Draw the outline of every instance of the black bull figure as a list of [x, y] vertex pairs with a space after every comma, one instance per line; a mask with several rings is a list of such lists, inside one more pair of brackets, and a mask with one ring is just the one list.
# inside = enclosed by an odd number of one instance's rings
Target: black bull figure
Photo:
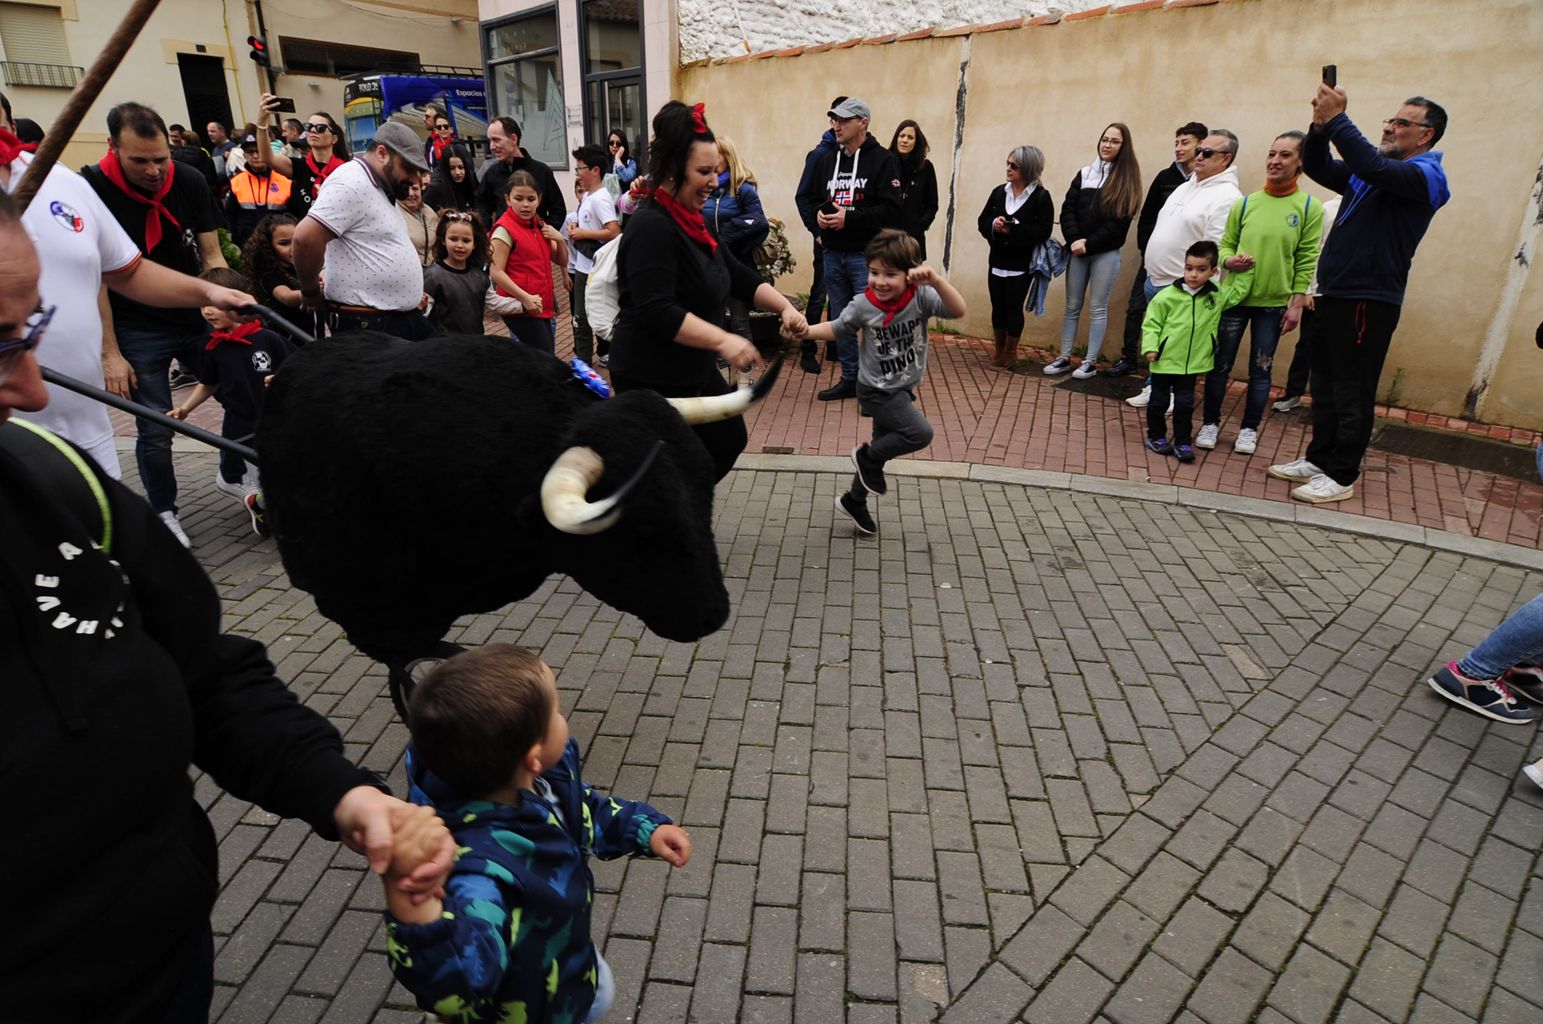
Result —
[[256, 443], [269, 522], [291, 582], [314, 595], [319, 611], [341, 625], [357, 648], [377, 660], [395, 664], [430, 653], [459, 616], [493, 610], [532, 594], [550, 574], [564, 573], [601, 601], [638, 617], [658, 636], [681, 641], [698, 640], [724, 624], [730, 608], [711, 528], [712, 464], [684, 417], [701, 423], [738, 414], [770, 388], [782, 361], [778, 358], [752, 391], [708, 399], [666, 399], [648, 390], [600, 400], [560, 360], [506, 340], [464, 336], [411, 344], [379, 333], [356, 333], [309, 346], [288, 359], [267, 394]]

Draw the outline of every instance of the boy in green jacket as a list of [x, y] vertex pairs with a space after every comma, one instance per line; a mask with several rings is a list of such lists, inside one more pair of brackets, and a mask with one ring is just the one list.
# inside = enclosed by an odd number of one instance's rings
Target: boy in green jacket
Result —
[[[1213, 369], [1218, 326], [1223, 311], [1242, 302], [1252, 284], [1253, 257], [1238, 253], [1233, 260], [1234, 271], [1220, 288], [1211, 279], [1218, 267], [1218, 245], [1203, 239], [1187, 249], [1183, 278], [1158, 291], [1149, 304], [1143, 324], [1143, 353], [1151, 364], [1152, 396], [1147, 408], [1148, 432], [1147, 448], [1160, 455], [1174, 454], [1182, 462], [1194, 462], [1192, 420], [1196, 377]], [[1167, 437], [1166, 418], [1170, 394], [1173, 398], [1173, 442]]]

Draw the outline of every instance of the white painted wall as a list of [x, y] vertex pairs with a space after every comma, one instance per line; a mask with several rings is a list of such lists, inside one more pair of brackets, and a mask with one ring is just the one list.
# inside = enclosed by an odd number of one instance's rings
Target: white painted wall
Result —
[[1110, 0], [903, 0], [847, 0], [840, 4], [818, 3], [807, 0], [676, 0], [679, 16], [679, 59], [684, 63], [706, 57], [725, 57], [789, 47], [914, 31], [935, 26], [943, 28], [975, 23], [992, 23], [1016, 17], [1041, 15], [1053, 10], [1074, 11], [1102, 5]]

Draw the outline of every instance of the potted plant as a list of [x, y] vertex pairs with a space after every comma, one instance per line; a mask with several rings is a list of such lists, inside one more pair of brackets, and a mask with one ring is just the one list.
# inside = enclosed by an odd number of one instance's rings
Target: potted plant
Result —
[[[774, 286], [777, 279], [793, 270], [797, 264], [788, 242], [783, 221], [769, 217], [769, 231], [765, 240], [754, 252], [754, 267], [766, 282]], [[750, 315], [752, 341], [762, 352], [771, 350], [779, 344], [780, 332], [780, 318], [775, 312], [752, 309]]]

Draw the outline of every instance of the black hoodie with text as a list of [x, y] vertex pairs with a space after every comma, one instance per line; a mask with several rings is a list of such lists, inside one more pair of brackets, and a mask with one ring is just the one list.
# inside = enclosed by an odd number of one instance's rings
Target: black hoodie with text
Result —
[[798, 205], [820, 207], [828, 201], [847, 208], [845, 227], [839, 230], [820, 231], [821, 242], [828, 251], [861, 252], [880, 230], [899, 227], [901, 219], [901, 192], [900, 169], [895, 155], [869, 134], [856, 152], [849, 154], [840, 146], [820, 155], [799, 191]]

